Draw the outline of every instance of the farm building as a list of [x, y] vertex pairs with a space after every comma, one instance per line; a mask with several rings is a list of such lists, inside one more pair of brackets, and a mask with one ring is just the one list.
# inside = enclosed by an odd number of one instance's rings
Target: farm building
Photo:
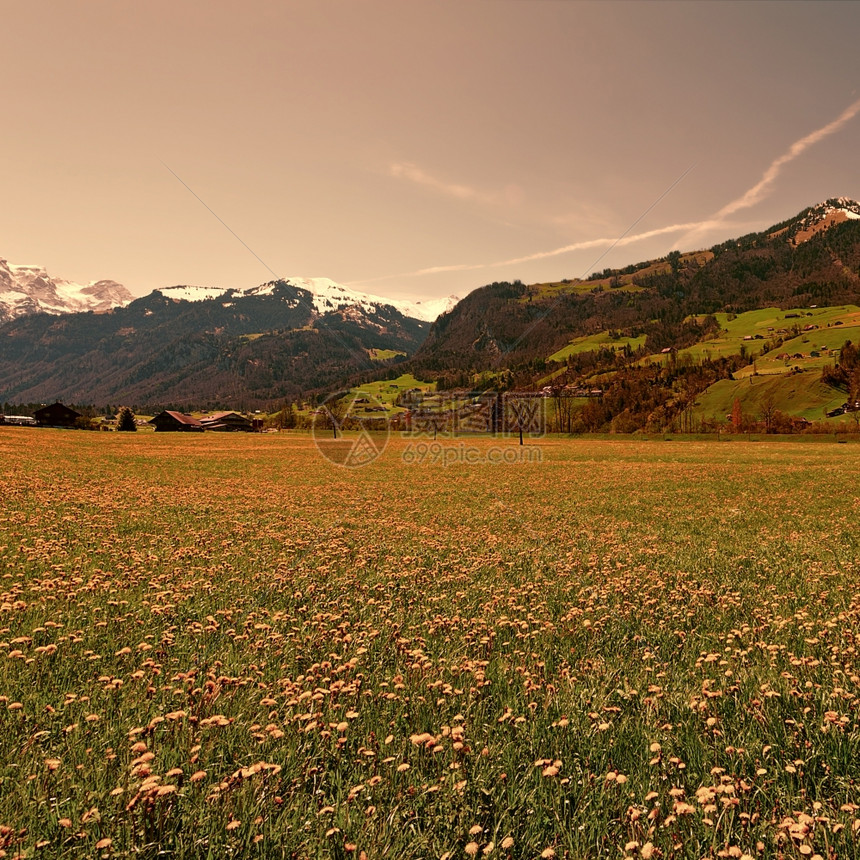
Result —
[[200, 422], [204, 429], [223, 432], [236, 431], [250, 432], [254, 429], [252, 421], [239, 413], [231, 411], [219, 412], [202, 418]]
[[191, 416], [178, 412], [166, 410], [151, 418], [148, 423], [154, 426], [155, 432], [202, 432], [204, 428], [201, 422], [197, 419]]
[[80, 413], [58, 402], [57, 402], [34, 411], [34, 416], [36, 424], [40, 426], [63, 427], [73, 427], [77, 419], [81, 417]]

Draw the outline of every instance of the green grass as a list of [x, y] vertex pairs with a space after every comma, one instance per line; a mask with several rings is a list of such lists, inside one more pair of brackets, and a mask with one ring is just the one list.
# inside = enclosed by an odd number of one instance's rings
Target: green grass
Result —
[[[860, 339], [860, 325], [844, 326], [825, 328], [803, 333], [783, 343], [781, 347], [770, 351], [756, 359], [755, 372], [762, 374], [777, 374], [784, 373], [796, 367], [802, 370], [815, 370], [820, 372], [826, 365], [833, 365], [838, 362], [840, 349], [848, 339], [856, 344]], [[751, 366], [739, 371], [738, 376], [753, 374], [754, 370]], [[790, 355], [788, 359], [777, 357], [786, 354]], [[811, 355], [814, 351], [819, 355]]]
[[825, 420], [825, 412], [845, 403], [846, 393], [822, 382], [818, 371], [776, 376], [746, 376], [740, 379], [718, 381], [697, 398], [693, 413], [699, 418], [723, 421], [731, 414], [735, 397], [740, 401], [743, 413], [751, 418], [757, 418], [761, 413], [765, 402], [772, 399], [779, 410], [789, 415], [806, 418], [811, 421]]
[[393, 437], [381, 458], [358, 470], [328, 464], [302, 434], [103, 434], [0, 427], [0, 569], [0, 847], [8, 857], [263, 858], [540, 858], [784, 856], [858, 857], [857, 761], [860, 754], [860, 590], [856, 498], [860, 445], [780, 443], [538, 440], [540, 460], [506, 465], [486, 462], [499, 447], [517, 452], [515, 439], [451, 440], [476, 453], [477, 461], [414, 460], [414, 439]]
[[411, 389], [418, 389], [423, 392], [431, 392], [435, 390], [435, 383], [422, 382], [408, 372], [394, 379], [365, 383], [351, 390], [355, 394], [374, 399], [390, 408], [390, 415], [402, 412], [404, 408], [394, 405], [399, 395]]
[[[529, 302], [529, 296], [543, 300], [550, 299], [559, 294], [570, 293], [585, 293], [597, 290], [620, 292], [639, 292], [646, 288], [634, 284], [634, 280], [645, 279], [652, 275], [664, 274], [670, 271], [669, 263], [664, 260], [656, 260], [636, 272], [591, 280], [582, 280], [577, 278], [531, 285], [527, 294], [520, 301]], [[701, 266], [714, 256], [709, 250], [684, 254], [681, 258], [681, 266], [691, 264]]]
[[547, 360], [554, 362], [564, 362], [569, 356], [591, 351], [595, 351], [602, 348], [607, 348], [617, 350], [623, 349], [628, 345], [633, 351], [644, 345], [646, 338], [645, 334], [634, 338], [628, 337], [612, 338], [607, 330], [594, 335], [577, 337], [564, 347], [550, 356]]
[[[730, 320], [728, 313], [714, 314], [721, 329], [719, 334], [683, 350], [679, 350], [678, 355], [689, 355], [696, 359], [721, 357], [738, 354], [743, 346], [749, 354], [760, 352], [765, 341], [774, 337], [781, 331], [790, 331], [794, 324], [801, 328], [810, 324], [819, 325], [819, 330], [800, 334], [798, 342], [807, 337], [810, 344], [827, 343], [831, 337], [840, 347], [839, 338], [844, 341], [850, 328], [860, 325], [860, 307], [853, 305], [847, 306], [782, 310], [777, 308], [767, 308], [743, 313]], [[811, 349], [790, 349], [785, 345], [776, 350], [776, 354], [788, 351], [806, 353]], [[645, 361], [666, 361], [666, 356], [653, 354]], [[745, 340], [745, 338], [760, 335], [761, 340]], [[833, 322], [842, 321], [843, 325], [834, 327]]]
[[617, 286], [612, 285], [614, 279], [608, 278], [582, 281], [578, 279], [568, 281], [548, 282], [529, 286], [530, 293], [519, 301], [527, 303], [529, 294], [535, 299], [543, 300], [552, 299], [560, 294], [583, 294], [598, 291], [629, 292], [640, 292], [645, 288], [629, 283], [629, 276], [624, 280], [620, 280]]
[[[734, 380], [720, 380], [697, 397], [694, 413], [698, 418], [722, 421], [730, 414], [735, 397], [739, 399], [744, 414], [753, 417], [760, 415], [764, 402], [772, 398], [777, 408], [787, 415], [838, 424], [846, 419], [825, 419], [825, 413], [845, 402], [845, 392], [823, 384], [820, 378], [823, 368], [838, 361], [839, 350], [846, 340], [860, 340], [860, 307], [853, 305], [785, 310], [769, 308], [743, 313], [731, 320], [727, 314], [715, 314], [720, 327], [720, 334], [678, 352], [679, 357], [687, 355], [697, 360], [718, 358], [737, 354], [744, 348], [750, 356], [759, 352], [767, 341], [790, 332], [793, 326], [817, 325], [816, 329], [790, 337], [778, 347], [756, 356], [753, 363], [736, 371]], [[668, 361], [666, 355], [652, 355], [642, 361]], [[760, 339], [744, 340], [758, 335]], [[789, 359], [777, 357], [789, 354]]]
[[382, 361], [391, 359], [400, 356], [404, 356], [407, 354], [402, 351], [398, 351], [390, 349], [369, 349], [368, 352], [370, 359], [374, 361]]

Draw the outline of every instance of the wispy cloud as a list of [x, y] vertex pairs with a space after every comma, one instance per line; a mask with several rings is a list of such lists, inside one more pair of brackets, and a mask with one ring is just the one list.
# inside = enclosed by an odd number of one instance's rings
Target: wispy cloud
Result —
[[430, 175], [412, 162], [397, 162], [390, 165], [389, 173], [392, 177], [405, 179], [416, 184], [430, 188], [442, 194], [460, 199], [474, 199], [480, 196], [476, 188], [465, 185], [448, 183]]
[[743, 195], [722, 208], [715, 217], [719, 219], [756, 204], [765, 197], [784, 166], [798, 157], [809, 148], [823, 139], [837, 132], [860, 111], [860, 98], [848, 107], [833, 121], [792, 144], [788, 151], [774, 160], [764, 173], [761, 180]]
[[513, 265], [558, 256], [576, 251], [600, 248], [612, 245], [619, 247], [632, 244], [658, 236], [688, 230], [694, 227], [698, 223], [689, 223], [669, 225], [640, 233], [629, 235], [622, 238], [601, 238], [574, 243], [548, 251], [540, 252], [491, 264], [492, 266]]
[[725, 226], [725, 219], [739, 211], [754, 206], [769, 194], [773, 185], [785, 166], [800, 156], [808, 149], [827, 137], [837, 132], [860, 112], [860, 98], [850, 105], [834, 120], [793, 143], [788, 150], [772, 161], [763, 174], [760, 180], [743, 194], [724, 206], [710, 218], [702, 222], [687, 234], [681, 238], [680, 242], [688, 242], [705, 231], [716, 227]]
[[558, 256], [577, 251], [617, 246], [624, 246], [647, 240], [656, 236], [681, 232], [698, 226], [699, 222], [670, 225], [639, 233], [626, 236], [620, 239], [616, 237], [604, 237], [570, 244], [550, 250], [513, 258], [487, 263], [446, 265], [423, 268], [415, 271], [371, 279], [362, 283], [368, 283], [398, 278], [413, 277], [452, 272], [472, 271], [520, 264]]
[[402, 179], [431, 190], [439, 194], [461, 200], [493, 205], [502, 204], [512, 204], [518, 201], [522, 191], [516, 184], [511, 184], [499, 191], [487, 191], [468, 185], [449, 182], [434, 176], [421, 167], [411, 162], [395, 162], [389, 165], [389, 175], [394, 178]]
[[490, 263], [469, 264], [429, 267], [409, 273], [413, 276], [435, 274], [452, 271], [463, 271], [497, 267], [520, 264], [558, 256], [577, 251], [601, 248], [613, 245], [623, 246], [646, 240], [663, 234], [688, 230], [698, 225], [698, 223], [686, 223], [666, 226], [641, 233], [630, 235], [620, 239], [616, 237], [607, 237], [592, 239], [570, 244], [547, 251], [538, 252], [528, 255], [498, 261]]
[[[728, 219], [737, 212], [753, 207], [768, 195], [783, 169], [816, 143], [837, 132], [860, 112], [860, 98], [850, 105], [834, 120], [793, 143], [787, 151], [772, 161], [758, 182], [741, 195], [728, 203], [712, 216], [700, 221], [668, 225], [639, 233], [612, 238], [604, 237], [572, 243], [550, 250], [488, 263], [443, 265], [424, 268], [411, 272], [371, 279], [365, 283], [451, 272], [473, 271], [521, 264], [591, 249], [626, 246], [662, 235], [675, 233], [682, 234], [674, 245], [688, 247], [697, 237], [710, 230], [733, 226]], [[445, 194], [465, 200], [498, 201], [499, 195], [489, 195], [469, 186], [446, 183], [428, 174], [416, 165], [409, 163], [397, 163], [390, 166], [391, 175], [423, 185]]]

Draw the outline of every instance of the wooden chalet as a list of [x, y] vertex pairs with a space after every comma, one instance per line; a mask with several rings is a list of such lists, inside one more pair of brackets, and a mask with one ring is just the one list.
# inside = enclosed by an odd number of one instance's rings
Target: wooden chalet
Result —
[[148, 423], [152, 425], [156, 432], [202, 432], [204, 428], [200, 420], [188, 415], [175, 411], [165, 410], [152, 418]]
[[81, 417], [81, 414], [59, 402], [42, 407], [34, 412], [35, 421], [38, 426], [57, 427], [74, 427], [77, 419]]
[[233, 411], [219, 412], [202, 418], [200, 422], [205, 430], [209, 430], [223, 432], [251, 432], [254, 428], [252, 420], [241, 414]]

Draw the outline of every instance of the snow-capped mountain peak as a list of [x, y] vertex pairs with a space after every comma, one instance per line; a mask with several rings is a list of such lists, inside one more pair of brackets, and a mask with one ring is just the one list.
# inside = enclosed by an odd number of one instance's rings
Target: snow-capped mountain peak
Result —
[[[321, 315], [333, 311], [357, 306], [366, 312], [372, 313], [379, 307], [392, 306], [405, 316], [430, 322], [453, 307], [459, 299], [455, 296], [416, 302], [392, 299], [360, 292], [327, 278], [290, 277], [282, 279], [294, 287], [307, 291], [310, 295], [309, 302], [316, 313]], [[272, 281], [258, 286], [242, 290], [211, 287], [179, 286], [163, 288], [158, 291], [166, 297], [182, 301], [202, 301], [207, 299], [220, 298], [231, 300], [247, 297], [272, 295], [282, 281]]]
[[377, 307], [388, 305], [393, 307], [405, 316], [428, 322], [432, 322], [440, 315], [453, 307], [460, 300], [455, 296], [425, 301], [398, 300], [360, 292], [326, 278], [305, 278], [292, 277], [285, 279], [294, 286], [306, 289], [312, 294], [315, 310], [320, 313], [345, 307], [357, 305], [370, 312]]
[[134, 298], [123, 285], [110, 280], [101, 280], [83, 284], [51, 277], [43, 266], [12, 264], [0, 257], [0, 321], [11, 319], [27, 314], [40, 312], [52, 314], [60, 314], [87, 311], [104, 311], [131, 302]]
[[849, 198], [839, 197], [829, 199], [810, 208], [805, 212], [793, 227], [790, 238], [794, 245], [798, 245], [806, 241], [816, 234], [828, 229], [836, 224], [851, 220], [860, 220], [860, 203]]

